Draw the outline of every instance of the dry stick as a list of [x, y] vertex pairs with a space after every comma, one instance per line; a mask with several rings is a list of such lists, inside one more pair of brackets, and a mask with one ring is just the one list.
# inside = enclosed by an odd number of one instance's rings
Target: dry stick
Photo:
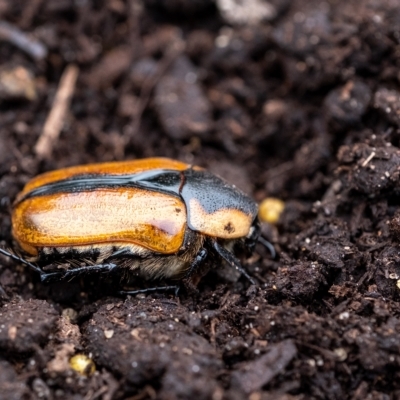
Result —
[[70, 101], [74, 91], [79, 71], [78, 67], [75, 65], [68, 65], [64, 71], [60, 81], [59, 87], [55, 96], [51, 110], [44, 125], [42, 132], [35, 146], [35, 152], [39, 158], [46, 158], [50, 156], [54, 145], [58, 138], [63, 125], [65, 121], [65, 117], [70, 104]]

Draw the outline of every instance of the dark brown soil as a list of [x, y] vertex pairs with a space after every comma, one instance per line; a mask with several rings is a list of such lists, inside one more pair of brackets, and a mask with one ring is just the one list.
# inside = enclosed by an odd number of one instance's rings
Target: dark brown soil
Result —
[[[42, 284], [34, 273], [4, 257], [0, 258], [1, 307], [0, 312], [0, 399], [244, 399], [400, 399], [400, 91], [400, 8], [398, 0], [303, 0], [271, 1], [274, 12], [260, 22], [251, 20], [242, 25], [218, 10], [217, 2], [188, 0], [28, 1], [3, 0], [0, 4], [1, 18], [42, 44], [38, 49], [31, 43], [21, 50], [0, 32], [0, 237], [2, 247], [11, 247], [10, 212], [12, 201], [25, 182], [38, 173], [80, 163], [165, 156], [206, 167], [252, 194], [258, 202], [269, 196], [282, 198], [287, 206], [276, 227], [264, 226], [264, 233], [274, 244], [279, 255], [274, 261], [262, 246], [243, 264], [260, 285], [252, 286], [215, 260], [212, 271], [200, 282], [198, 295], [182, 290], [178, 299], [168, 292], [124, 298], [117, 295], [119, 279], [113, 276], [88, 276], [68, 282]], [[40, 159], [34, 149], [52, 105], [63, 72], [70, 63], [79, 66], [78, 82], [60, 134], [47, 158]], [[96, 373], [84, 377], [70, 368], [69, 358], [78, 352], [93, 358]], [[11, 90], [6, 84], [15, 77], [22, 87]]]

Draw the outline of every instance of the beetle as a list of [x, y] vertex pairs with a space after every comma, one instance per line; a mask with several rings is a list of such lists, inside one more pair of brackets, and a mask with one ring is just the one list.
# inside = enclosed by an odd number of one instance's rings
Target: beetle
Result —
[[[123, 268], [145, 279], [185, 279], [195, 285], [202, 274], [201, 268], [210, 253], [217, 254], [242, 273], [250, 282], [254, 283], [234, 254], [237, 247], [242, 247], [251, 252], [258, 240], [269, 247], [269, 243], [261, 238], [257, 215], [258, 207], [255, 201], [234, 186], [202, 168], [167, 158], [150, 158], [138, 160], [100, 163], [76, 166], [44, 173], [30, 180], [16, 198], [12, 211], [12, 235], [18, 246], [26, 256], [22, 257], [2, 249], [1, 253], [25, 264], [40, 274], [42, 280], [67, 279], [90, 271], [109, 271]], [[37, 265], [54, 262], [74, 266], [70, 268], [47, 272]]]

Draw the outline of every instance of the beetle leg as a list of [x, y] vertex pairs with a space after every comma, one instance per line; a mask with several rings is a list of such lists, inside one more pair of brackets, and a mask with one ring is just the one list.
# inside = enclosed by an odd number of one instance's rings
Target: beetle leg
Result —
[[132, 295], [141, 294], [146, 293], [144, 294], [160, 291], [165, 291], [174, 290], [175, 292], [175, 296], [177, 296], [180, 288], [180, 286], [176, 285], [172, 286], [165, 286], [148, 288], [136, 290], [121, 291], [117, 292], [122, 295]]
[[53, 272], [46, 273], [42, 272], [40, 277], [42, 282], [48, 282], [54, 280], [61, 280], [72, 279], [79, 275], [88, 273], [97, 272], [110, 272], [118, 267], [118, 265], [111, 263], [107, 263], [109, 264], [105, 264], [91, 265], [85, 266], [68, 270]]
[[239, 271], [252, 283], [250, 284], [256, 284], [252, 277], [247, 273], [243, 267], [240, 262], [231, 252], [227, 250], [218, 243], [217, 240], [211, 240], [212, 245], [215, 250], [221, 257], [227, 261], [229, 265], [230, 265]]
[[207, 258], [208, 252], [206, 248], [202, 248], [197, 254], [194, 259], [185, 275], [183, 279], [187, 279], [191, 277], [192, 275], [196, 270], [205, 260]]
[[41, 275], [44, 273], [41, 268], [29, 262], [21, 257], [18, 256], [12, 253], [1, 248], [0, 249], [0, 253], [8, 257], [20, 262], [25, 265], [29, 267], [33, 270]]
[[275, 259], [276, 255], [276, 251], [273, 245], [268, 241], [261, 236], [259, 236], [258, 239], [259, 242], [270, 252], [272, 259]]

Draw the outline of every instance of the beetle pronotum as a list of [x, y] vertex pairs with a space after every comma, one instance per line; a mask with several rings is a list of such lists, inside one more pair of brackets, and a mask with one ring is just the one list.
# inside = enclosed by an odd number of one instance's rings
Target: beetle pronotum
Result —
[[[163, 278], [181, 279], [186, 278], [197, 284], [200, 268], [210, 252], [218, 254], [254, 283], [233, 253], [235, 246], [239, 244], [252, 251], [258, 239], [270, 248], [269, 243], [261, 239], [257, 213], [257, 204], [234, 186], [201, 168], [166, 158], [151, 158], [140, 160], [92, 164], [67, 168], [42, 174], [29, 181], [14, 202], [12, 214], [12, 234], [17, 244], [26, 255], [25, 259], [0, 248], [1, 253], [22, 262], [40, 274], [42, 281], [70, 278], [90, 271], [108, 271], [118, 268], [126, 268], [146, 279]], [[48, 263], [53, 260], [67, 262], [72, 259], [91, 260], [90, 264], [70, 269], [45, 273], [37, 264]]]

